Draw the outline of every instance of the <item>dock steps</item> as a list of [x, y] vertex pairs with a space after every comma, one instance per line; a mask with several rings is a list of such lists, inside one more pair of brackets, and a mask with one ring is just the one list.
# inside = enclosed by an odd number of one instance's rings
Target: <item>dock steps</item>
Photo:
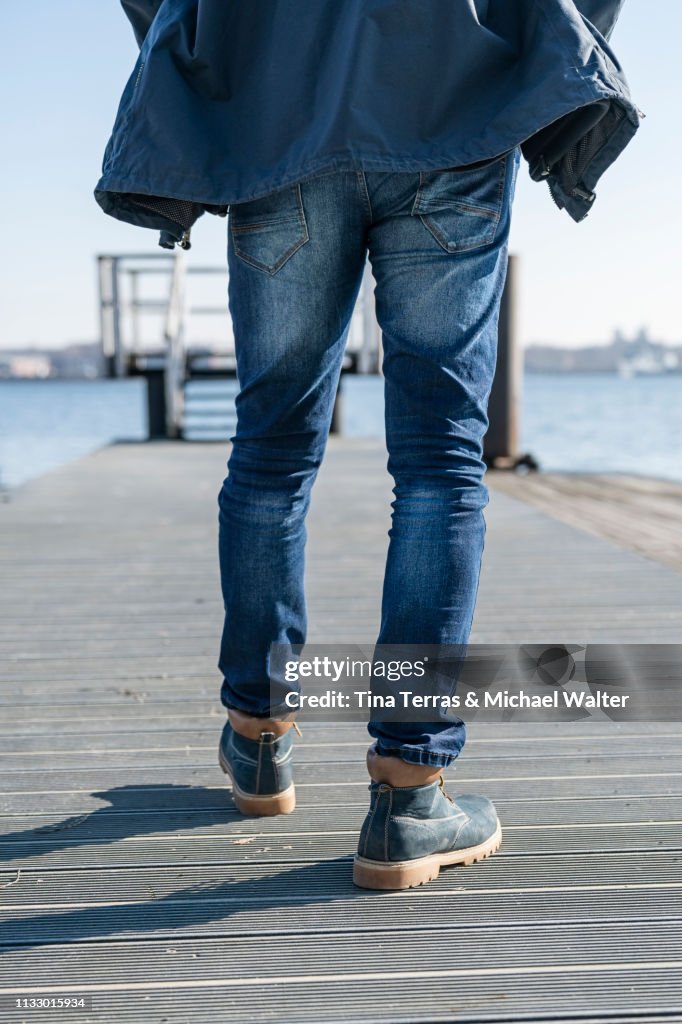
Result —
[[209, 378], [194, 378], [186, 382], [184, 389], [184, 404], [181, 425], [182, 438], [186, 441], [214, 441], [219, 442], [229, 440], [236, 428], [236, 417], [235, 400], [238, 389], [237, 377], [215, 377]]

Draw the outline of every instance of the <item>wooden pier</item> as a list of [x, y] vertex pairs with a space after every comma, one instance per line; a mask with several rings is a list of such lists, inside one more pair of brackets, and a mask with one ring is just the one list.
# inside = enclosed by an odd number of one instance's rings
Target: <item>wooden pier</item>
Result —
[[[430, 886], [401, 893], [372, 893], [353, 888], [350, 865], [368, 798], [363, 760], [367, 742], [363, 728], [307, 726], [296, 746], [298, 808], [290, 817], [251, 821], [236, 814], [215, 755], [224, 712], [219, 703], [217, 661], [221, 615], [216, 546], [216, 500], [228, 454], [222, 446], [162, 443], [113, 446], [22, 487], [0, 509], [0, 764], [0, 1022], [273, 1022], [277, 1024], [535, 1021], [644, 1022], [682, 1020], [682, 723], [629, 725], [609, 723], [476, 726], [449, 783], [450, 792], [482, 791], [496, 800], [505, 831], [501, 853], [480, 865], [446, 870]], [[546, 492], [544, 509], [523, 500], [520, 481], [492, 475], [484, 569], [472, 642], [682, 642], [682, 567], [558, 520]], [[376, 636], [391, 488], [381, 444], [332, 438], [312, 504], [308, 562], [311, 641], [371, 642]], [[76, 1011], [17, 1009], [16, 998], [87, 996], [92, 1008]]]

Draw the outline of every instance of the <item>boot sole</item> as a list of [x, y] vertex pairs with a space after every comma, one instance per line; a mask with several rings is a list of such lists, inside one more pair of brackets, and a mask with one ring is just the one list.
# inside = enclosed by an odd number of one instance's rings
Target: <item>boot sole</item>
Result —
[[437, 878], [441, 867], [456, 865], [469, 865], [485, 859], [495, 853], [501, 845], [502, 832], [499, 820], [494, 834], [485, 841], [477, 846], [441, 854], [435, 854], [403, 862], [385, 863], [369, 860], [358, 856], [354, 857], [353, 882], [357, 887], [380, 890], [397, 890], [420, 886]]
[[228, 764], [224, 757], [221, 749], [219, 749], [219, 761], [221, 769], [231, 779], [233, 800], [239, 811], [243, 814], [251, 816], [272, 816], [292, 813], [296, 805], [295, 788], [293, 783], [285, 790], [277, 794], [261, 796], [246, 793], [240, 789], [234, 780]]

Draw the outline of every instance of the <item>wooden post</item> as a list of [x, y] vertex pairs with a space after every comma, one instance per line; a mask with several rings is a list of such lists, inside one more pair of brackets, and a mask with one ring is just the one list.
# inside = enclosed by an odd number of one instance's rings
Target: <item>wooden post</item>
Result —
[[125, 363], [123, 355], [120, 316], [120, 299], [118, 289], [118, 257], [98, 256], [98, 271], [101, 345], [108, 376], [113, 378], [125, 376]]
[[330, 428], [330, 434], [340, 434], [342, 431], [342, 376], [340, 379], [335, 397]]
[[146, 369], [143, 374], [146, 380], [147, 390], [148, 432], [149, 440], [167, 438], [167, 422], [165, 384], [165, 375], [163, 369]]
[[376, 312], [376, 302], [374, 292], [374, 282], [370, 263], [368, 259], [365, 264], [360, 295], [362, 315], [362, 343], [357, 353], [356, 373], [376, 373], [380, 364], [381, 334], [377, 321]]
[[484, 457], [488, 465], [498, 465], [502, 468], [513, 465], [519, 454], [519, 420], [522, 378], [522, 354], [518, 337], [517, 312], [518, 307], [517, 298], [519, 257], [511, 255], [500, 309], [498, 343], [497, 365], [488, 407], [489, 426], [484, 443]]
[[166, 433], [168, 438], [179, 438], [181, 434], [181, 425], [184, 397], [184, 382], [186, 374], [185, 329], [185, 282], [186, 268], [184, 251], [178, 249], [174, 260], [164, 334], [166, 346], [165, 369], [165, 395]]

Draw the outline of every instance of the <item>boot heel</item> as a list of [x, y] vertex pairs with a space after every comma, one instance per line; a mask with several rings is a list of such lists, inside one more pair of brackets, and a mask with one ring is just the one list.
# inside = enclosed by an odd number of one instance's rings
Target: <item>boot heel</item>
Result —
[[362, 888], [380, 890], [399, 890], [419, 886], [437, 878], [440, 870], [440, 859], [435, 856], [424, 857], [415, 861], [386, 864], [355, 856], [353, 868], [353, 881], [355, 885]]
[[285, 790], [276, 794], [261, 796], [253, 795], [243, 792], [234, 781], [229, 765], [220, 748], [219, 751], [219, 763], [222, 770], [228, 777], [232, 784], [232, 798], [239, 812], [248, 816], [272, 816], [293, 813], [296, 804], [295, 787], [293, 783]]
[[254, 796], [242, 793], [233, 782], [233, 800], [237, 808], [242, 814], [250, 816], [270, 816], [293, 813], [296, 802], [294, 786], [293, 785], [287, 790], [271, 796]]

